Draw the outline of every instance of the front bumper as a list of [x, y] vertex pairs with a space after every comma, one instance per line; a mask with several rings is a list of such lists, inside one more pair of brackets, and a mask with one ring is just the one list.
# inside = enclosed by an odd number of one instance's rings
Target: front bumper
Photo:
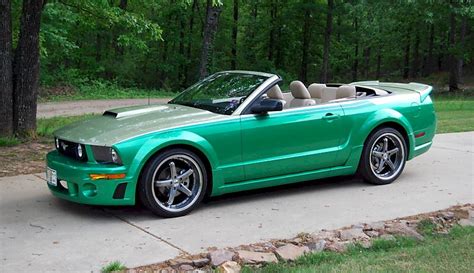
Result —
[[[47, 154], [47, 166], [57, 172], [58, 184], [55, 186], [48, 184], [49, 189], [56, 197], [78, 203], [94, 205], [135, 205], [135, 192], [136, 180], [127, 174], [125, 178], [121, 179], [105, 180], [93, 180], [88, 176], [91, 174], [108, 174], [127, 173], [126, 166], [106, 165], [88, 162], [81, 162], [71, 159], [60, 154], [56, 151], [52, 151]], [[67, 185], [67, 188], [62, 186], [61, 184]]]

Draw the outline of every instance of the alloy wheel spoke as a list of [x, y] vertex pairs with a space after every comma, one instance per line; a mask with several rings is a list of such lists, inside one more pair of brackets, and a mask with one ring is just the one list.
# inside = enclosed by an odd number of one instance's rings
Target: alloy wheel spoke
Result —
[[161, 187], [166, 186], [171, 186], [173, 182], [172, 179], [167, 179], [165, 180], [159, 180], [155, 181], [155, 186]]
[[193, 173], [193, 171], [194, 170], [190, 169], [188, 170], [182, 174], [178, 176], [178, 179], [183, 180], [189, 178], [189, 175], [190, 177]]
[[375, 151], [375, 149], [372, 153], [372, 155], [373, 155], [378, 158], [382, 158], [384, 153], [379, 151]]
[[382, 171], [384, 168], [385, 164], [385, 160], [383, 159], [381, 159], [379, 163], [378, 167], [376, 171], [378, 173], [382, 172]]
[[387, 151], [388, 155], [392, 155], [398, 153], [399, 149], [400, 148], [395, 148], [389, 151]]
[[386, 152], [388, 151], [388, 139], [386, 136], [383, 140], [384, 144], [383, 142], [383, 151]]
[[169, 207], [173, 204], [174, 200], [175, 197], [177, 192], [177, 188], [176, 187], [172, 187], [169, 192], [169, 197], [167, 202], [167, 206]]
[[178, 189], [183, 193], [188, 196], [191, 196], [192, 194], [191, 190], [184, 185], [182, 184], [180, 184]]
[[386, 161], [386, 163], [389, 167], [391, 170], [395, 170], [395, 166], [393, 162], [389, 159]]
[[170, 162], [169, 165], [170, 169], [171, 179], [175, 179], [177, 177], [177, 173], [176, 166], [174, 162]]

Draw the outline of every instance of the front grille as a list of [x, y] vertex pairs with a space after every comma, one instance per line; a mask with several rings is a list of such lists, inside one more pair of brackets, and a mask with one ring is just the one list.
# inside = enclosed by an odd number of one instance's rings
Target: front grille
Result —
[[[58, 139], [58, 143], [59, 145], [55, 148], [59, 151], [58, 152], [65, 156], [81, 161], [87, 161], [87, 156], [84, 144], [80, 144], [64, 140]], [[78, 146], [81, 145], [83, 155], [80, 157], [78, 153]]]

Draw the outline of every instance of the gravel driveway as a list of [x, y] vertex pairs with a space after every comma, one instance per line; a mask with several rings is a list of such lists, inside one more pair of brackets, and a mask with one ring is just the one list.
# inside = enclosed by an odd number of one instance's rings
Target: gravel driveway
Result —
[[0, 272], [82, 272], [99, 271], [102, 266], [116, 259], [131, 267], [154, 263], [173, 258], [181, 253], [198, 253], [209, 247], [237, 246], [274, 238], [291, 238], [301, 232], [315, 232], [323, 228], [332, 229], [352, 224], [390, 219], [443, 209], [456, 204], [474, 203], [474, 132], [437, 135], [429, 152], [408, 162], [405, 170], [399, 179], [392, 184], [383, 186], [374, 186], [350, 177], [344, 177], [314, 181], [276, 188], [224, 196], [209, 201], [188, 216], [171, 219], [158, 218], [145, 210], [134, 207], [95, 207], [70, 203], [53, 197], [49, 192], [41, 174], [0, 178]]

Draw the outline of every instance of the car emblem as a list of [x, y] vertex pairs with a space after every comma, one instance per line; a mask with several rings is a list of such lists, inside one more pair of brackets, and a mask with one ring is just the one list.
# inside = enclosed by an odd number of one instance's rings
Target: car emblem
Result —
[[68, 145], [66, 143], [62, 142], [61, 145], [62, 149], [65, 150], [67, 149]]

